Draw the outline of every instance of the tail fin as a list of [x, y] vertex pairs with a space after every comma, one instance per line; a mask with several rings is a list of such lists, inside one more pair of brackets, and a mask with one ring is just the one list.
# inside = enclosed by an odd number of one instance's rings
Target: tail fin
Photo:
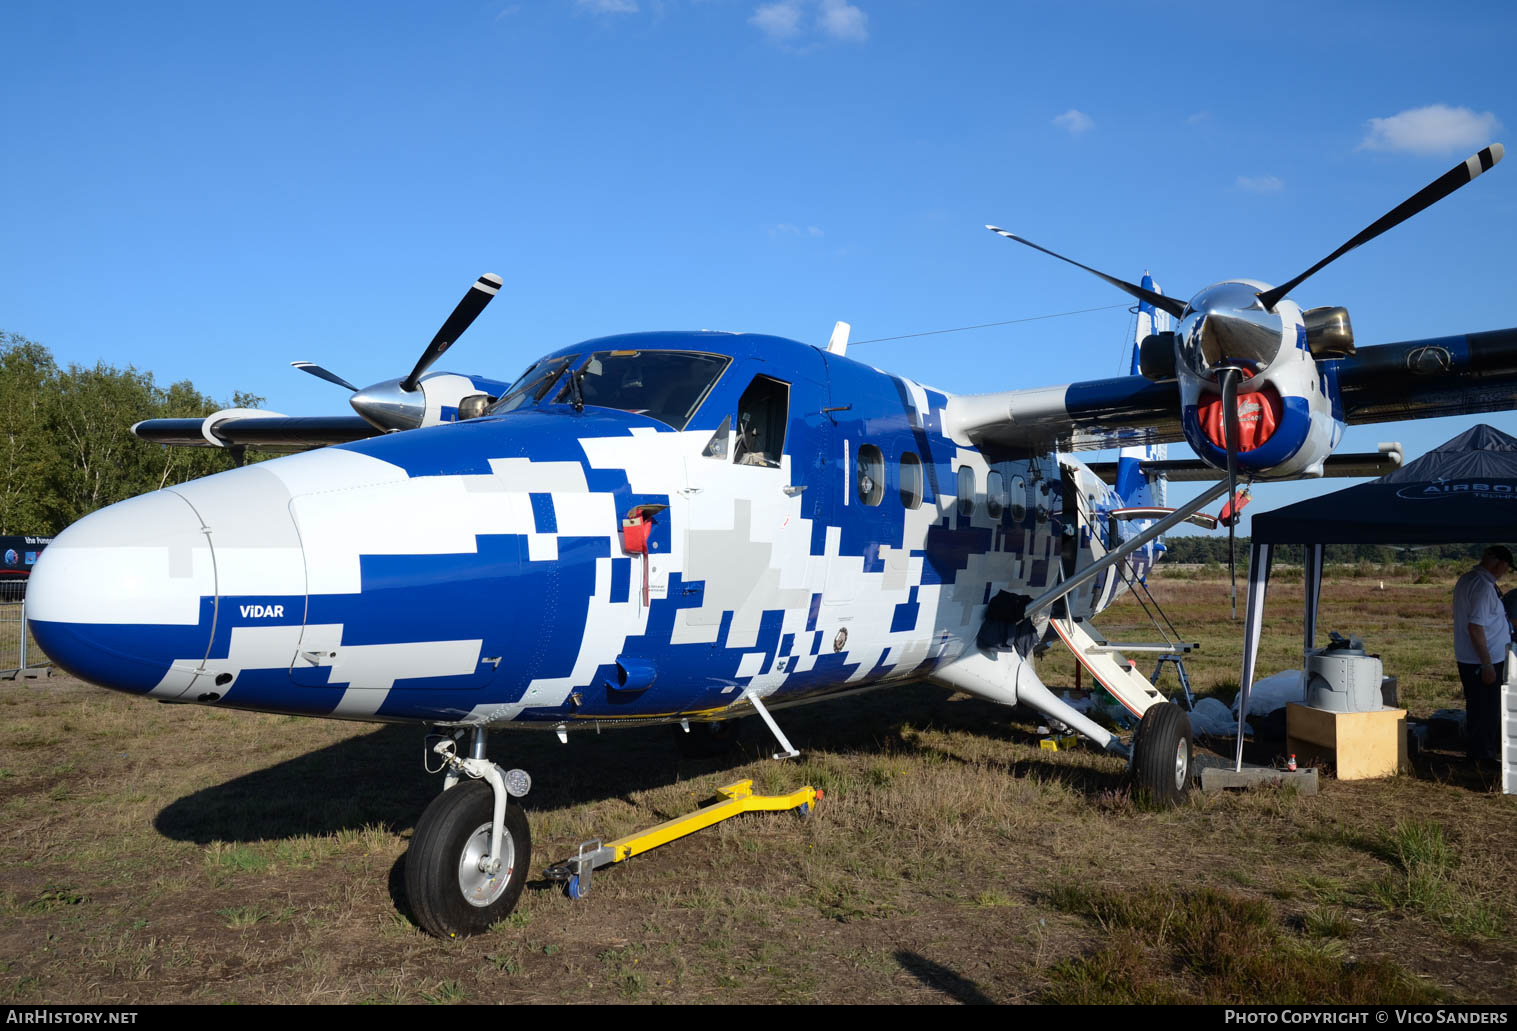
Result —
[[[1116, 491], [1126, 505], [1166, 506], [1167, 483], [1163, 473], [1144, 474], [1140, 466], [1146, 461], [1162, 460], [1167, 457], [1167, 444], [1126, 446], [1119, 451]], [[1158, 311], [1148, 301], [1139, 301], [1131, 362], [1131, 374], [1140, 374], [1140, 345], [1148, 335], [1170, 330], [1171, 318], [1168, 312]], [[1146, 271], [1140, 284], [1143, 288], [1162, 294], [1161, 290]], [[1165, 550], [1161, 539], [1151, 545], [1151, 558], [1156, 561]]]

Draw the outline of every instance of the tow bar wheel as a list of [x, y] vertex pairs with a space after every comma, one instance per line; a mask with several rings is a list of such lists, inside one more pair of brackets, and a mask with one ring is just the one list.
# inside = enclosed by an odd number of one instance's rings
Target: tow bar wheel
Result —
[[1135, 733], [1131, 771], [1133, 783], [1139, 797], [1159, 806], [1173, 806], [1181, 804], [1187, 796], [1190, 787], [1192, 752], [1192, 731], [1187, 714], [1176, 704], [1164, 702], [1150, 707], [1145, 713]]
[[530, 837], [526, 817], [520, 806], [512, 802], [506, 806], [499, 867], [493, 867], [489, 853], [494, 797], [490, 786], [482, 781], [468, 781], [438, 795], [419, 818], [405, 862], [406, 893], [412, 910], [423, 929], [445, 939], [480, 933], [512, 912], [523, 890], [530, 862]]

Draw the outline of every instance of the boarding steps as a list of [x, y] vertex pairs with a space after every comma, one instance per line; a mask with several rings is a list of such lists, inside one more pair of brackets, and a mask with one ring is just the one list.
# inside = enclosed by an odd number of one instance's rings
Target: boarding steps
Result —
[[1055, 618], [1050, 621], [1050, 626], [1084, 669], [1121, 705], [1139, 719], [1149, 707], [1167, 700], [1124, 654], [1123, 650], [1174, 653], [1177, 646], [1166, 644], [1113, 644], [1107, 641], [1093, 625], [1082, 619]]
[[[1098, 534], [1093, 533], [1092, 546], [1096, 560], [1026, 606], [1030, 612], [1047, 605], [1053, 610], [1049, 625], [1083, 668], [1125, 709], [1139, 720], [1150, 707], [1168, 700], [1155, 687], [1166, 663], [1174, 663], [1188, 709], [1195, 708], [1183, 656], [1200, 647], [1197, 643], [1178, 642], [1178, 633], [1128, 561], [1128, 555], [1182, 519], [1193, 519], [1200, 508], [1229, 487], [1224, 479], [1181, 508], [1172, 510], [1157, 523], [1110, 551], [1103, 550]], [[1125, 583], [1165, 640], [1161, 642], [1112, 643], [1087, 619], [1068, 615], [1067, 597], [1078, 583], [1091, 581], [1101, 569], [1108, 569]], [[1151, 677], [1145, 677], [1124, 653], [1144, 653], [1158, 655], [1158, 663]], [[1082, 522], [1094, 526], [1095, 519], [1079, 499]]]

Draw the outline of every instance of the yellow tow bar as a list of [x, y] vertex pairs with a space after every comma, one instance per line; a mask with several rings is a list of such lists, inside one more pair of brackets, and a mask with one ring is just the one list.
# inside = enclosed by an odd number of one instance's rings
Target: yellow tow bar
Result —
[[582, 898], [589, 893], [591, 872], [598, 868], [620, 862], [743, 813], [758, 811], [782, 811], [799, 809], [804, 815], [823, 797], [823, 791], [807, 786], [785, 795], [754, 795], [751, 778], [719, 788], [717, 794], [721, 800], [643, 831], [604, 844], [598, 839], [582, 843], [576, 855], [565, 862], [548, 868], [546, 874], [550, 879], [565, 883], [567, 895], [575, 899]]

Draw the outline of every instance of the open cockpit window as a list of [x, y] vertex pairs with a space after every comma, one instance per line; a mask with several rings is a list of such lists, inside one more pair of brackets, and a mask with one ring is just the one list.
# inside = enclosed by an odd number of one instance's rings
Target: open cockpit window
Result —
[[566, 381], [556, 400], [563, 403], [574, 403], [576, 392], [582, 405], [616, 409], [649, 416], [680, 430], [684, 429], [730, 361], [726, 356], [692, 352], [623, 350], [593, 353], [583, 367], [573, 374], [575, 382]]
[[512, 411], [525, 406], [535, 405], [550, 391], [564, 369], [577, 359], [578, 355], [560, 357], [541, 360], [529, 368], [488, 410], [488, 414], [497, 415]]
[[778, 468], [783, 450], [788, 414], [788, 384], [761, 375], [754, 378], [739, 400], [734, 451], [736, 464]]

